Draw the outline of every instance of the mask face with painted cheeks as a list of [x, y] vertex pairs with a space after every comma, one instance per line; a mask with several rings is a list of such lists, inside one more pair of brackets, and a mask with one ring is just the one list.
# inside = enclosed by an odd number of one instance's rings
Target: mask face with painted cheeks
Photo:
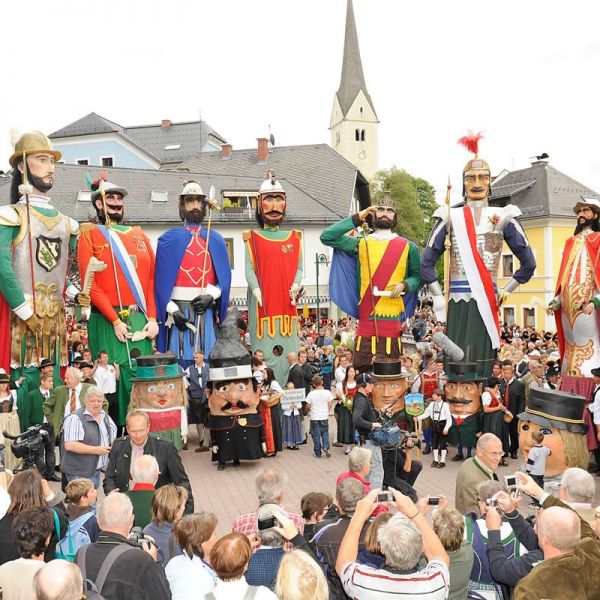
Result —
[[447, 402], [449, 403], [451, 414], [465, 418], [480, 411], [481, 403], [480, 399], [481, 391], [481, 387], [479, 383], [470, 381], [462, 382], [452, 382], [448, 381], [444, 389]]
[[185, 391], [183, 378], [152, 381], [135, 382], [132, 391], [132, 399], [135, 400], [136, 408], [166, 409], [180, 407], [185, 404]]
[[383, 379], [376, 381], [373, 385], [372, 397], [374, 408], [379, 411], [386, 411], [395, 401], [396, 403], [391, 408], [391, 416], [399, 412], [405, 410], [405, 404], [403, 396], [408, 386], [408, 380], [405, 378], [396, 378], [394, 379]]
[[470, 169], [464, 173], [463, 178], [466, 200], [479, 201], [485, 200], [488, 198], [490, 187], [490, 174], [488, 170], [484, 169]]
[[278, 193], [266, 193], [259, 196], [260, 209], [260, 213], [266, 225], [271, 227], [280, 225], [285, 215], [286, 205], [286, 198], [284, 194]]
[[256, 413], [259, 402], [259, 395], [256, 383], [250, 378], [230, 381], [214, 382], [212, 388], [207, 390], [208, 400], [211, 415], [220, 416], [232, 416]]

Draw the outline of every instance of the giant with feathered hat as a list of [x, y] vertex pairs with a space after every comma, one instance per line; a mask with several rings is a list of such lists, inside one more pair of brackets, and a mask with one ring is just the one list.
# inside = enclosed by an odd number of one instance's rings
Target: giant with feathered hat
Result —
[[[421, 275], [433, 297], [433, 308], [438, 321], [447, 323], [447, 336], [465, 351], [467, 359], [477, 361], [479, 375], [488, 378], [500, 344], [498, 312], [507, 295], [532, 277], [536, 266], [534, 256], [525, 234], [517, 219], [522, 213], [517, 206], [489, 207], [491, 176], [489, 164], [478, 156], [480, 134], [465, 136], [458, 141], [475, 155], [463, 168], [463, 201], [451, 208], [449, 203], [435, 211], [436, 220], [421, 259]], [[502, 290], [496, 284], [500, 259], [505, 241], [521, 264]], [[443, 291], [435, 272], [435, 264], [444, 253], [448, 271], [448, 278]]]

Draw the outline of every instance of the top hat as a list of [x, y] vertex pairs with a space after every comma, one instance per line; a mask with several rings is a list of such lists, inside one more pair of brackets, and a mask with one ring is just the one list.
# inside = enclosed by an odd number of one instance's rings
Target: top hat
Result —
[[136, 377], [131, 378], [131, 382], [154, 381], [165, 380], [182, 378], [184, 375], [181, 371], [176, 357], [171, 354], [159, 354], [140, 356], [135, 359], [136, 365]]
[[376, 357], [373, 361], [373, 368], [372, 375], [375, 380], [397, 379], [402, 378], [406, 378], [407, 374], [402, 372], [402, 365], [400, 359], [379, 359]]
[[50, 359], [46, 358], [43, 358], [38, 368], [41, 370], [42, 369], [48, 366], [54, 366], [55, 364], [55, 362]]
[[487, 378], [477, 374], [477, 362], [449, 362], [446, 364], [445, 373], [448, 382], [476, 382], [483, 381]]
[[591, 369], [591, 373], [593, 376], [600, 377], [600, 367], [596, 367], [596, 368]]
[[9, 159], [9, 164], [14, 168], [19, 160], [23, 158], [23, 154], [27, 155], [37, 153], [45, 153], [52, 154], [57, 162], [62, 158], [61, 152], [55, 150], [52, 144], [45, 134], [39, 131], [32, 131], [23, 134], [15, 144], [13, 155]]
[[234, 307], [229, 309], [226, 317], [219, 330], [216, 342], [209, 356], [210, 370], [209, 381], [232, 381], [242, 379], [248, 379], [253, 376], [251, 366], [251, 357], [247, 350], [241, 343], [237, 321], [241, 318], [238, 309]]
[[524, 412], [517, 415], [517, 419], [530, 421], [539, 425], [570, 431], [574, 433], [585, 433], [587, 429], [583, 416], [586, 399], [582, 396], [557, 390], [548, 389], [532, 384], [530, 388], [530, 396]]

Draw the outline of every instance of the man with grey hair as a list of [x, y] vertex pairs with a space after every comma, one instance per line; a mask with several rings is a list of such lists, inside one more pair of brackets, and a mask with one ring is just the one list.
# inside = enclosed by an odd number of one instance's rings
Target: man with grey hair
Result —
[[[171, 594], [164, 570], [160, 564], [156, 562], [157, 554], [156, 546], [147, 541], [143, 542], [141, 548], [127, 538], [134, 521], [132, 504], [127, 496], [119, 492], [114, 492], [103, 499], [98, 505], [97, 518], [101, 531], [97, 542], [80, 548], [76, 556], [76, 564], [81, 570], [83, 578], [94, 582], [102, 596], [107, 600], [117, 600], [141, 598], [152, 600], [170, 600]], [[99, 576], [103, 567], [108, 570], [103, 580]]]
[[81, 573], [78, 567], [74, 564], [65, 560], [60, 560], [56, 559], [51, 561], [38, 571], [34, 577], [33, 584], [34, 595], [35, 600], [80, 600], [83, 596], [83, 583]]
[[[347, 595], [358, 600], [366, 599], [410, 597], [426, 598], [430, 600], [445, 600], [448, 596], [450, 579], [448, 567], [449, 558], [441, 542], [421, 512], [410, 498], [392, 489], [393, 505], [400, 511], [378, 529], [378, 540], [385, 558], [385, 565], [380, 570], [356, 562], [362, 531], [376, 507], [379, 490], [375, 489], [357, 503], [354, 513], [349, 522], [338, 553], [335, 567]], [[425, 568], [419, 569], [418, 563], [422, 553], [429, 560]]]
[[[292, 519], [298, 531], [302, 534], [304, 530], [304, 523], [301, 516], [295, 513], [286, 511], [283, 507], [283, 502], [285, 489], [287, 482], [287, 475], [274, 468], [264, 468], [257, 476], [255, 482], [255, 486], [259, 507], [265, 504], [275, 504], [282, 507], [289, 519]], [[233, 522], [232, 527], [232, 531], [236, 533], [242, 533], [250, 537], [254, 532], [257, 512], [257, 510], [238, 516]], [[292, 546], [286, 543], [286, 550], [290, 550]]]
[[596, 512], [592, 506], [596, 491], [595, 480], [593, 476], [582, 468], [573, 467], [565, 470], [562, 475], [559, 490], [559, 498], [579, 515], [583, 519], [591, 524], [595, 519]]
[[477, 441], [475, 457], [469, 458], [462, 464], [456, 477], [455, 508], [464, 515], [470, 513], [479, 513], [477, 498], [477, 487], [480, 482], [499, 479], [495, 471], [498, 467], [503, 456], [502, 441], [492, 433], [484, 433]]
[[134, 461], [131, 470], [132, 481], [133, 485], [131, 489], [126, 492], [132, 503], [134, 514], [134, 525], [143, 528], [151, 522], [151, 503], [156, 489], [156, 485], [159, 477], [159, 466], [156, 458], [150, 455], [143, 455]]
[[84, 407], [77, 409], [66, 417], [63, 422], [63, 431], [61, 449], [61, 471], [65, 474], [67, 481], [83, 477], [91, 479], [97, 489], [100, 484], [100, 472], [106, 469], [110, 449], [117, 433], [117, 426], [107, 413], [102, 408], [106, 401], [102, 390], [97, 386], [91, 386], [87, 389], [84, 401]]

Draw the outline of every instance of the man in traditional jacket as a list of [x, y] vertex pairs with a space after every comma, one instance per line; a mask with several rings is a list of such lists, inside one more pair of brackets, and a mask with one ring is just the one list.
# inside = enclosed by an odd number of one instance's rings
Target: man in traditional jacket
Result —
[[217, 323], [224, 320], [228, 306], [231, 280], [231, 270], [225, 241], [219, 233], [202, 225], [211, 201], [207, 199], [199, 183], [195, 181], [186, 181], [179, 200], [179, 213], [184, 225], [167, 231], [158, 238], [156, 258], [156, 301], [160, 324], [157, 346], [160, 352], [172, 351], [185, 369], [194, 363], [194, 353], [200, 351], [208, 356], [215, 342]]
[[[248, 286], [248, 310], [250, 341], [253, 351], [262, 350], [266, 364], [274, 370], [276, 380], [282, 383], [287, 380], [288, 367], [286, 357], [291, 352], [298, 352], [299, 346], [297, 309], [296, 304], [300, 294], [300, 283], [303, 275], [302, 262], [302, 231], [280, 229], [286, 210], [286, 194], [279, 182], [270, 171], [268, 177], [261, 185], [257, 200], [256, 219], [262, 229], [242, 232], [246, 251], [245, 273]], [[275, 354], [272, 350], [277, 346], [281, 346]]]
[[97, 223], [82, 224], [78, 250], [80, 272], [83, 280], [92, 257], [105, 264], [107, 268], [94, 274], [90, 293], [92, 308], [88, 327], [91, 351], [94, 356], [101, 350], [108, 351], [111, 360], [119, 364], [120, 378], [118, 382], [119, 410], [115, 423], [124, 425], [131, 388], [131, 378], [135, 372], [135, 356], [152, 354], [152, 341], [158, 333], [154, 291], [154, 253], [149, 240], [140, 227], [123, 225], [124, 213], [124, 200], [128, 193], [125, 188], [100, 179], [93, 184], [92, 201], [97, 213]]
[[[421, 258], [421, 275], [433, 297], [433, 308], [438, 321], [447, 323], [447, 336], [466, 352], [466, 359], [478, 361], [478, 374], [486, 378], [490, 376], [492, 365], [500, 345], [498, 309], [509, 294], [532, 277], [536, 264], [526, 236], [516, 218], [522, 214], [517, 206], [495, 207], [488, 206], [491, 178], [490, 168], [487, 162], [477, 157], [479, 135], [460, 139], [476, 156], [468, 162], [463, 171], [463, 202], [451, 208], [441, 207], [435, 211], [436, 221]], [[498, 267], [504, 241], [521, 264], [501, 291], [496, 288]], [[435, 264], [445, 250], [446, 239], [449, 234], [451, 244], [449, 305], [447, 306], [441, 286], [437, 280]]]
[[[416, 294], [421, 284], [419, 272], [419, 252], [415, 244], [397, 235], [393, 230], [397, 220], [396, 208], [392, 199], [386, 195], [377, 205], [363, 210], [328, 227], [321, 235], [321, 243], [343, 252], [335, 252], [330, 281], [330, 293], [333, 301], [346, 312], [358, 318], [353, 366], [362, 372], [369, 370], [374, 355], [379, 355], [399, 360], [401, 352], [400, 338], [405, 320], [413, 314], [416, 303]], [[376, 229], [371, 235], [356, 232], [358, 228], [367, 223]], [[356, 286], [348, 285], [349, 278], [357, 282]]]

